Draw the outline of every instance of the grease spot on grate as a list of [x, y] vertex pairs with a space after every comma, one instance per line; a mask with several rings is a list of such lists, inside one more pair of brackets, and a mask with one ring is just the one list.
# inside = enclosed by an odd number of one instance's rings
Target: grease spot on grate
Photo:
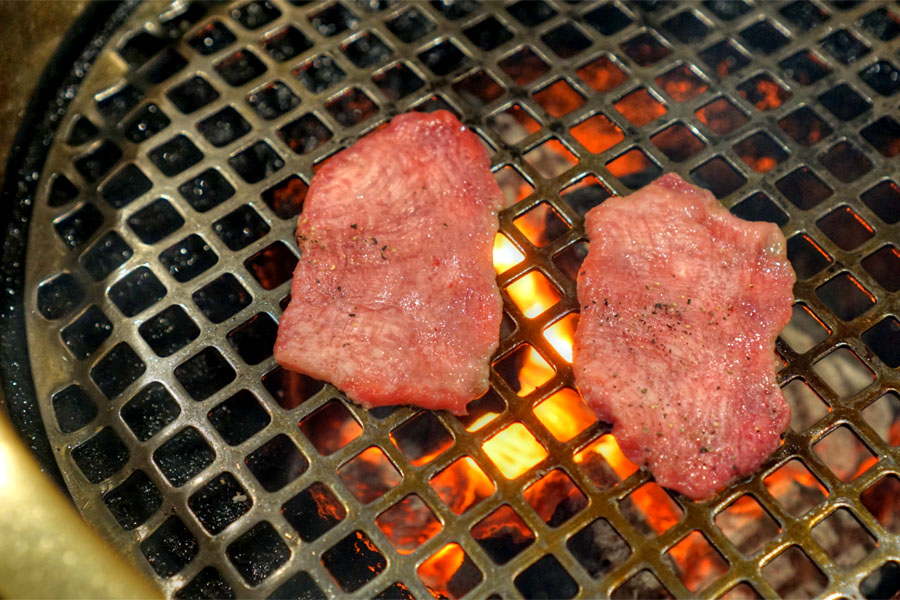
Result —
[[578, 592], [579, 588], [578, 584], [565, 569], [556, 557], [551, 554], [547, 554], [520, 573], [514, 580], [515, 586], [525, 598], [548, 598], [566, 599], [574, 597]]
[[211, 567], [205, 567], [190, 582], [175, 593], [174, 597], [180, 600], [197, 600], [207, 598], [217, 598], [234, 599], [235, 595], [230, 585], [226, 582], [215, 568]]
[[788, 222], [789, 218], [788, 214], [763, 192], [756, 192], [731, 208], [731, 212], [742, 219], [750, 221], [764, 221], [773, 223], [777, 225], [782, 226]]
[[61, 330], [61, 337], [68, 350], [78, 359], [83, 360], [92, 354], [112, 333], [113, 325], [98, 306], [92, 304], [73, 321]]
[[716, 515], [715, 522], [718, 527], [744, 556], [751, 556], [759, 550], [781, 532], [781, 527], [753, 496], [746, 494], [741, 496], [722, 511]]
[[289, 524], [297, 530], [302, 540], [310, 543], [331, 529], [346, 517], [347, 511], [338, 499], [326, 485], [320, 482], [316, 482], [284, 503], [281, 508], [281, 514]]
[[494, 484], [475, 460], [467, 455], [458, 459], [429, 480], [430, 485], [441, 499], [454, 514], [460, 515], [490, 496], [495, 490]]
[[483, 575], [461, 546], [455, 543], [450, 543], [443, 547], [420, 564], [416, 571], [419, 578], [435, 596], [456, 600], [464, 596], [477, 586], [483, 579]]
[[417, 494], [410, 494], [376, 517], [375, 522], [385, 535], [396, 551], [403, 556], [409, 554], [439, 532], [442, 526], [431, 510]]
[[244, 462], [265, 490], [269, 492], [274, 492], [287, 485], [305, 472], [309, 466], [309, 462], [286, 434], [279, 434], [255, 450], [246, 457]]
[[279, 534], [268, 522], [264, 521], [255, 525], [229, 545], [226, 550], [226, 555], [239, 573], [250, 586], [259, 585], [290, 558], [291, 551], [281, 539]]
[[356, 530], [341, 540], [322, 555], [322, 563], [330, 574], [345, 592], [351, 592], [355, 591], [379, 575], [387, 566], [387, 561], [380, 551], [367, 535], [360, 530]]
[[[793, 430], [800, 432], [807, 429], [827, 415], [831, 410], [818, 394], [800, 378], [791, 381], [788, 385], [784, 386], [783, 391], [792, 411], [790, 426]], [[778, 488], [785, 482], [781, 481], [788, 475], [783, 474], [773, 479], [775, 487]]]
[[143, 442], [148, 440], [179, 416], [181, 409], [167, 388], [158, 382], [153, 382], [143, 388], [121, 408], [121, 416], [139, 441]]
[[813, 597], [823, 590], [828, 583], [828, 579], [799, 546], [793, 545], [786, 550], [782, 552], [773, 560], [767, 563], [761, 570], [763, 576], [772, 586], [779, 597]]
[[892, 292], [900, 290], [900, 251], [892, 245], [888, 245], [883, 247], [862, 260], [861, 264], [866, 271], [884, 288]]
[[109, 351], [90, 371], [90, 377], [107, 398], [111, 399], [117, 396], [146, 371], [146, 365], [126, 342], [120, 342]]
[[76, 384], [72, 384], [52, 395], [51, 399], [57, 423], [62, 433], [71, 433], [88, 425], [98, 414], [97, 406], [85, 390]]
[[267, 426], [271, 419], [269, 415], [256, 398], [250, 391], [243, 389], [209, 411], [207, 415], [208, 419], [228, 445], [234, 446], [242, 443]]
[[364, 430], [340, 400], [334, 399], [299, 422], [299, 427], [320, 454], [326, 456], [335, 452], [361, 435]]
[[827, 281], [816, 289], [816, 294], [836, 316], [845, 321], [849, 321], [861, 315], [876, 303], [876, 298], [854, 277], [847, 272], [843, 272]]
[[501, 565], [505, 564], [533, 543], [536, 538], [534, 534], [522, 518], [508, 505], [504, 504], [489, 514], [473, 526], [470, 531], [472, 536], [496, 564]]
[[141, 550], [148, 562], [160, 577], [171, 577], [185, 568], [199, 552], [199, 544], [180, 518], [176, 516], [171, 516], [140, 544]]
[[410, 43], [424, 36], [434, 29], [435, 26], [433, 22], [414, 7], [410, 7], [389, 20], [386, 23], [387, 28], [399, 39], [405, 43]]
[[103, 497], [103, 501], [107, 508], [122, 528], [129, 532], [142, 524], [154, 514], [161, 506], [163, 498], [161, 493], [157, 487], [143, 471], [136, 470], [120, 485], [106, 493]]
[[235, 478], [232, 474], [226, 471], [214, 477], [206, 484], [188, 498], [187, 504], [205, 529], [213, 535], [218, 534], [250, 510], [253, 502], [247, 491]]
[[170, 483], [175, 487], [180, 487], [209, 466], [214, 460], [216, 455], [213, 449], [198, 430], [193, 427], [186, 427], [171, 437], [153, 452], [153, 460]]

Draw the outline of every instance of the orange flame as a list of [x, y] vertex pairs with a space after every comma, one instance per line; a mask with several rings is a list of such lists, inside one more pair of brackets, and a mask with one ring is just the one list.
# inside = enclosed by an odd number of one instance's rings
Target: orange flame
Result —
[[446, 545], [420, 565], [417, 570], [418, 576], [429, 589], [435, 597], [456, 598], [450, 588], [449, 583], [465, 562], [466, 556], [462, 548], [457, 543], [451, 543]]
[[520, 476], [547, 457], [547, 450], [541, 445], [530, 431], [521, 423], [514, 423], [487, 440], [482, 446], [485, 452], [500, 471], [502, 475], [508, 479], [514, 479]]

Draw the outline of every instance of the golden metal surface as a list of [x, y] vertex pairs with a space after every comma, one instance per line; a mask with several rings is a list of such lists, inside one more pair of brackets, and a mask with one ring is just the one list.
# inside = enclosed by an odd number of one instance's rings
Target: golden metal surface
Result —
[[0, 505], [0, 546], [3, 550], [0, 559], [0, 598], [161, 598], [161, 594], [147, 579], [110, 547], [109, 543], [84, 522], [69, 502], [46, 477], [4, 416], [0, 421]]

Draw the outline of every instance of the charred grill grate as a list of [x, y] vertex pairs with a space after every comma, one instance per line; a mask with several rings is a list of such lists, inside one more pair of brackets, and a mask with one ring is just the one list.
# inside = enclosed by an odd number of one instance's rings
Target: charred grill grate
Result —
[[[225, 6], [140, 6], [99, 57], [63, 120], [36, 197], [27, 262], [28, 333], [37, 391], [50, 440], [74, 498], [87, 517], [175, 597], [254, 596], [463, 597], [835, 596], [891, 595], [898, 587], [897, 453], [900, 431], [898, 298], [900, 193], [890, 161], [899, 151], [897, 38], [900, 14], [893, 5], [834, 2], [566, 3], [554, 0], [497, 4], [469, 0], [422, 3], [257, 0]], [[700, 505], [669, 495], [626, 461], [574, 392], [565, 343], [577, 321], [574, 277], [586, 249], [580, 225], [585, 212], [613, 193], [626, 194], [669, 169], [709, 188], [738, 216], [776, 222], [784, 229], [799, 277], [794, 318], [777, 344], [781, 378], [795, 414], [784, 445], [758, 474]], [[490, 390], [464, 419], [406, 408], [366, 411], [348, 402], [332, 387], [276, 367], [269, 351], [297, 257], [291, 234], [310, 179], [322, 161], [401, 111], [438, 109], [455, 111], [489, 146], [498, 180], [516, 204], [502, 214], [497, 268], [507, 307]]]

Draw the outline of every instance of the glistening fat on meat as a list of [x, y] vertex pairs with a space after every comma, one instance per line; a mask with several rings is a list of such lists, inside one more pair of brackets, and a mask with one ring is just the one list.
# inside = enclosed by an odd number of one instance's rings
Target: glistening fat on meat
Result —
[[659, 484], [696, 499], [707, 498], [733, 480], [753, 472], [780, 445], [780, 436], [789, 422], [790, 410], [775, 380], [774, 341], [790, 318], [795, 277], [785, 254], [785, 239], [776, 225], [744, 221], [730, 214], [710, 193], [669, 174], [629, 196], [609, 199], [586, 215], [585, 227], [591, 246], [577, 278], [581, 315], [574, 342], [574, 370], [577, 386], [598, 417], [614, 424], [613, 432], [626, 456], [636, 464], [647, 465]]
[[505, 199], [490, 171], [489, 156], [477, 137], [446, 110], [428, 114], [412, 113], [396, 116], [387, 126], [368, 135], [329, 160], [314, 177], [296, 230], [301, 256], [293, 276], [290, 302], [282, 317], [274, 352], [276, 361], [287, 368], [333, 383], [352, 399], [366, 406], [409, 404], [463, 414], [467, 403], [487, 391], [490, 359], [498, 343], [502, 304], [492, 264], [492, 245]]

